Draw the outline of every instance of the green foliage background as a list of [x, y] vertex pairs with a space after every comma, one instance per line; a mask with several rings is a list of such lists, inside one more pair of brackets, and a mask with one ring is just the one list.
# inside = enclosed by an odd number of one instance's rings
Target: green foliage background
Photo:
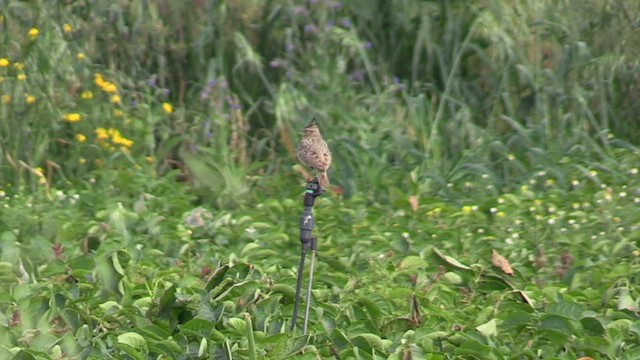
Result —
[[[0, 354], [25, 359], [102, 358], [278, 358], [526, 359], [636, 359], [640, 351], [637, 285], [640, 193], [637, 140], [640, 135], [639, 6], [635, 1], [592, 0], [579, 2], [543, 0], [427, 1], [281, 1], [8, 1], [0, 2], [0, 114]], [[319, 252], [310, 334], [289, 331], [298, 256], [298, 222], [305, 171], [294, 160], [298, 131], [315, 116], [333, 152], [332, 188], [316, 205]], [[509, 262], [515, 274], [495, 266], [494, 250]]]

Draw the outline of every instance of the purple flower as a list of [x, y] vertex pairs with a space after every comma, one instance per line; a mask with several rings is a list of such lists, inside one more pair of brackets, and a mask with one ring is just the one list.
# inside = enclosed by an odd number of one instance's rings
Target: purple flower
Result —
[[240, 109], [242, 109], [242, 105], [238, 103], [236, 103], [234, 99], [231, 97], [226, 97], [226, 100], [231, 110]]
[[350, 19], [348, 18], [346, 18], [342, 20], [342, 25], [346, 28], [348, 29], [351, 28], [352, 24]]
[[344, 5], [340, 2], [337, 2], [333, 3], [333, 9], [336, 10], [340, 10], [343, 6]]
[[315, 25], [311, 24], [308, 24], [304, 26], [304, 32], [307, 33], [312, 33], [316, 31], [316, 29]]
[[200, 92], [200, 96], [201, 100], [206, 100], [209, 96], [209, 92], [205, 90]]
[[166, 88], [163, 88], [162, 91], [164, 96], [168, 96], [170, 93], [170, 89]]
[[362, 70], [356, 70], [348, 75], [348, 79], [349, 81], [358, 82], [362, 82], [364, 79], [365, 72]]
[[406, 89], [406, 85], [405, 84], [401, 82], [401, 80], [398, 76], [394, 76], [393, 79], [393, 83], [399, 86], [396, 88], [401, 91], [403, 91]]
[[295, 46], [291, 43], [287, 43], [286, 47], [286, 51], [288, 52], [292, 52], [295, 48]]
[[157, 82], [155, 74], [153, 77], [152, 75], [152, 78], [148, 80], [147, 84], [149, 85], [147, 86], [155, 87], [157, 86]]
[[275, 68], [277, 68], [281, 66], [281, 63], [279, 59], [274, 59], [269, 62], [270, 67]]
[[333, 29], [334, 25], [332, 21], [328, 21], [325, 26], [325, 30], [327, 31], [331, 31]]
[[308, 11], [305, 7], [301, 6], [297, 6], [295, 7], [294, 7], [292, 12], [294, 16], [306, 16], [308, 15]]
[[208, 87], [212, 88], [216, 86], [216, 80], [209, 80], [207, 84]]
[[366, 50], [373, 48], [373, 46], [372, 42], [368, 41], [366, 42], [365, 42], [363, 46], [364, 46], [364, 49], [368, 49]]

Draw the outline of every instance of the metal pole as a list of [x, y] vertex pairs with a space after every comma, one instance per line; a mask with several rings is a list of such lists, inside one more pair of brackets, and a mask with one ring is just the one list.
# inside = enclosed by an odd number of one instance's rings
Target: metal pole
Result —
[[303, 330], [303, 334], [307, 334], [309, 316], [311, 300], [311, 296], [314, 271], [315, 259], [316, 255], [316, 251], [314, 248], [311, 252], [311, 256], [309, 272], [309, 278], [307, 286], [306, 302], [304, 320]]
[[300, 218], [300, 228], [301, 256], [298, 269], [296, 289], [294, 304], [294, 308], [292, 316], [291, 330], [294, 330], [297, 322], [301, 294], [302, 280], [304, 269], [305, 258], [307, 252], [311, 251], [311, 260], [309, 272], [309, 279], [307, 289], [307, 297], [305, 311], [303, 332], [306, 334], [308, 325], [308, 319], [310, 308], [312, 284], [316, 253], [316, 239], [312, 236], [312, 232], [315, 221], [313, 214], [313, 207], [315, 202], [315, 198], [323, 194], [324, 190], [320, 185], [317, 178], [307, 182], [304, 200], [304, 211]]
[[303, 273], [306, 254], [306, 251], [303, 250], [301, 253], [300, 260], [297, 277], [296, 292], [293, 312], [291, 326], [291, 330], [295, 329], [296, 324], [298, 316], [298, 312], [300, 301], [300, 295], [302, 284]]

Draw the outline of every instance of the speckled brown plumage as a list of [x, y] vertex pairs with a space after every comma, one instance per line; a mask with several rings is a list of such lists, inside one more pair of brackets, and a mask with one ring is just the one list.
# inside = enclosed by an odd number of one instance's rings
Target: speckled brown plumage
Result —
[[301, 163], [310, 168], [316, 170], [319, 181], [321, 187], [328, 187], [330, 184], [327, 172], [331, 164], [332, 156], [327, 144], [323, 139], [320, 133], [317, 123], [314, 118], [311, 123], [304, 128], [301, 141], [298, 148], [297, 157]]

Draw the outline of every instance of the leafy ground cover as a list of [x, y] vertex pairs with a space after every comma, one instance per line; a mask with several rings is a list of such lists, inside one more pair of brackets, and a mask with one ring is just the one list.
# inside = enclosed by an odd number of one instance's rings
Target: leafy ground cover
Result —
[[[297, 218], [301, 210], [300, 195], [275, 199], [256, 189], [257, 206], [228, 210], [209, 210], [191, 205], [189, 186], [164, 179], [150, 184], [137, 198], [120, 194], [143, 184], [126, 184], [137, 174], [111, 171], [100, 174], [122, 177], [111, 191], [89, 186], [74, 193], [57, 191], [49, 199], [17, 194], [3, 197], [2, 226], [15, 225], [2, 233], [2, 338], [4, 357], [19, 347], [22, 358], [96, 357], [167, 358], [227, 357], [234, 358], [301, 356], [311, 358], [536, 358], [576, 359], [580, 357], [632, 359], [638, 355], [638, 292], [635, 283], [639, 268], [638, 236], [639, 170], [622, 163], [616, 168], [573, 172], [570, 188], [560, 188], [552, 176], [540, 172], [518, 190], [495, 196], [487, 195], [487, 183], [464, 184], [470, 202], [456, 204], [434, 198], [403, 199], [393, 204], [381, 204], [374, 199], [356, 196], [347, 200], [333, 193], [319, 199], [316, 208], [319, 260], [315, 279], [310, 337], [289, 331], [298, 255]], [[491, 257], [493, 250], [504, 257], [512, 271]], [[96, 198], [110, 199], [102, 210], [95, 212]]]
[[[226, 1], [4, 2], [0, 15], [0, 357], [26, 359], [334, 358], [339, 359], [635, 359], [640, 357], [639, 288], [640, 202], [637, 35], [637, 2], [479, 1], [469, 5], [450, 1], [315, 1]], [[289, 330], [299, 252], [298, 229], [305, 170], [295, 164], [296, 132], [316, 115], [335, 157], [330, 177], [335, 186], [315, 203], [319, 245], [309, 335]]]

